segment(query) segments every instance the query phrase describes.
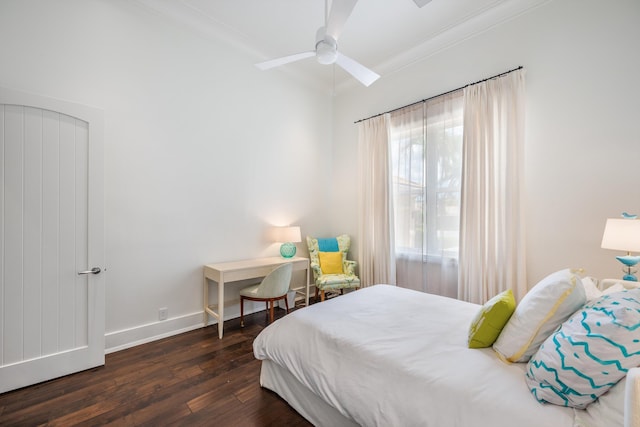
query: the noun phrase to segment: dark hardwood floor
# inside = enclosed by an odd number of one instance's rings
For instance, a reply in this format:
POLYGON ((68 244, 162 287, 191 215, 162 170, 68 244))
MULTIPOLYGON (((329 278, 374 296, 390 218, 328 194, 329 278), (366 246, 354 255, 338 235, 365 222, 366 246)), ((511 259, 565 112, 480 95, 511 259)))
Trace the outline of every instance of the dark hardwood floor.
MULTIPOLYGON (((136 426, 307 426, 311 425, 276 394, 259 386, 260 362, 253 357, 252 342, 257 335, 268 323, 267 315, 263 311, 245 317, 245 328, 240 328, 238 318, 225 322, 224 338, 220 340, 217 335, 217 325, 207 327, 107 355, 105 366, 93 369, 0 395, 0 426, 91 426, 95 425, 136 426)), ((284 316, 284 310, 277 309, 276 317, 284 316)))

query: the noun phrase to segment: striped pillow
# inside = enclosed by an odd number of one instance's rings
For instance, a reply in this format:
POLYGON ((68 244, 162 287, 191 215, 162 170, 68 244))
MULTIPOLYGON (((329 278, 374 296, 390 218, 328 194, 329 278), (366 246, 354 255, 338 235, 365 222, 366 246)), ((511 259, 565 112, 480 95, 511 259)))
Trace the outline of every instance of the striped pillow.
POLYGON ((500 357, 507 362, 527 362, 546 338, 550 335, 567 319, 578 309, 582 307, 586 301, 585 291, 580 278, 575 272, 569 269, 565 269, 549 275, 542 280, 531 289, 517 306, 513 314, 501 332, 493 347, 500 357))
POLYGON ((625 376, 629 369, 640 366, 640 288, 606 295, 589 303, 579 310, 564 323, 559 330, 550 336, 531 359, 527 365, 526 381, 531 391, 539 401, 578 408, 584 408, 601 396, 625 376))

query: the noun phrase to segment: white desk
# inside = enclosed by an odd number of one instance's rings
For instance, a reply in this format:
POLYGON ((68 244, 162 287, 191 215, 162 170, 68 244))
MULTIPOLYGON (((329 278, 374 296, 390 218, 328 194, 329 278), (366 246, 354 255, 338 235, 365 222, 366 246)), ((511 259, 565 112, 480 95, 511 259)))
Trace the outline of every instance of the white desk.
POLYGON ((210 315, 218 320, 218 326, 219 338, 221 339, 223 335, 224 309, 225 302, 224 291, 225 283, 242 280, 264 277, 276 267, 286 263, 291 263, 293 266, 293 271, 306 271, 306 285, 300 288, 293 288, 297 294, 305 294, 305 306, 308 306, 309 300, 309 284, 310 276, 309 259, 301 257, 284 258, 280 257, 265 258, 210 264, 204 265, 204 277, 203 281, 204 299, 204 324, 206 327, 210 315), (217 282, 218 291, 218 296, 217 313, 209 304, 209 280, 217 282))

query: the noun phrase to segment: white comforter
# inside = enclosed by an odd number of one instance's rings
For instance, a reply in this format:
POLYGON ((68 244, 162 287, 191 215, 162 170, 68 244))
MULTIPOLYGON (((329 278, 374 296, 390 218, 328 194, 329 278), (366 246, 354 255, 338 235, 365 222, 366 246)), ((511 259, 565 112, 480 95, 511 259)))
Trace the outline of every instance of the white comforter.
POLYGON ((363 426, 428 426, 557 427, 585 425, 607 427, 617 425, 619 420, 598 420, 585 412, 557 406, 540 404, 531 395, 524 381, 525 364, 508 365, 500 361, 491 349, 467 349, 468 326, 480 306, 474 304, 386 285, 376 285, 294 312, 275 322, 262 331, 254 342, 254 354, 259 359, 269 359, 290 371, 294 377, 342 414, 363 426))

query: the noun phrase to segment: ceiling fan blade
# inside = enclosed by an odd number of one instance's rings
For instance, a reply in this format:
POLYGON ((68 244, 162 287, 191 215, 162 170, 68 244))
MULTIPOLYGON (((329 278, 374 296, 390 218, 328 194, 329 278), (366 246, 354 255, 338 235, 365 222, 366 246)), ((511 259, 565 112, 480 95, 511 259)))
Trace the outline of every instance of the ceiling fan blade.
POLYGON ((315 51, 308 51, 283 57, 274 59, 267 61, 255 64, 255 66, 262 70, 266 70, 286 64, 300 60, 310 57, 315 56, 315 51))
POLYGON ((341 67, 364 85, 368 87, 380 77, 380 75, 365 67, 359 63, 352 59, 338 52, 337 54, 336 63, 341 67))
POLYGON ((335 40, 337 40, 345 24, 358 0, 333 0, 333 1, 326 27, 326 34, 330 35, 335 40))
POLYGON ((432 1, 430 0, 414 0, 415 4, 420 8, 424 6, 430 2, 432 1))

